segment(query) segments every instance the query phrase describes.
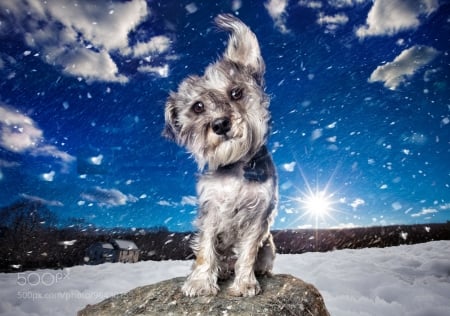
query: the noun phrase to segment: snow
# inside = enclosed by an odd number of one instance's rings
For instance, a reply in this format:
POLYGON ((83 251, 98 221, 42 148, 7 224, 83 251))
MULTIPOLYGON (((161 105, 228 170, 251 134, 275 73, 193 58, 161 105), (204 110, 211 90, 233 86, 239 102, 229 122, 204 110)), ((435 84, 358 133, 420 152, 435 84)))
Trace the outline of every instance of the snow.
POLYGON ((114 241, 120 249, 130 250, 139 249, 133 241, 126 240, 114 239, 114 241))
MULTIPOLYGON (((325 253, 307 253, 300 255, 277 255, 274 272, 291 274, 315 285, 322 294, 330 314, 334 316, 371 315, 397 315, 430 316, 449 315, 450 307, 450 241, 436 241, 422 244, 384 248, 376 248, 357 250, 342 250, 325 253)), ((188 275, 192 261, 168 261, 156 262, 148 261, 131 264, 109 263, 96 266, 80 266, 59 270, 42 270, 19 273, 0 274, 0 315, 28 316, 35 315, 73 315, 87 304, 93 304, 115 294, 126 292, 136 287, 154 283, 170 278, 188 275)))

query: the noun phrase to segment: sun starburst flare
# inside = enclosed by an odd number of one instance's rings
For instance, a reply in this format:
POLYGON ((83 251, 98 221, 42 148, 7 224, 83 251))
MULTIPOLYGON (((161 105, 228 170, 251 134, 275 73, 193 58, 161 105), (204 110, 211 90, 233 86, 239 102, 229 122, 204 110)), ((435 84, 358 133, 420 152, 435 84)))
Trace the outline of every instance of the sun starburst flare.
POLYGON ((299 201, 303 204, 303 208, 311 215, 319 217, 324 217, 328 215, 331 210, 331 207, 333 203, 332 199, 332 195, 328 195, 327 191, 320 191, 318 190, 314 192, 310 192, 299 201))
POLYGON ((302 216, 307 216, 310 221, 314 220, 314 224, 316 229, 320 226, 320 222, 326 221, 328 219, 334 220, 332 214, 334 210, 334 204, 338 202, 334 198, 334 194, 328 192, 327 187, 321 189, 317 187, 313 189, 307 184, 307 191, 301 193, 300 197, 297 198, 301 209, 305 211, 302 216))
POLYGON ((297 196, 288 198, 295 203, 299 211, 299 216, 290 224, 293 225, 301 220, 309 224, 302 226, 311 226, 316 230, 323 226, 329 227, 330 222, 335 223, 338 221, 334 216, 338 213, 346 213, 338 209, 338 204, 342 202, 336 195, 337 191, 332 191, 331 186, 337 167, 334 171, 324 185, 320 185, 318 180, 312 183, 305 175, 300 168, 300 173, 303 179, 304 185, 303 189, 297 187, 297 196))

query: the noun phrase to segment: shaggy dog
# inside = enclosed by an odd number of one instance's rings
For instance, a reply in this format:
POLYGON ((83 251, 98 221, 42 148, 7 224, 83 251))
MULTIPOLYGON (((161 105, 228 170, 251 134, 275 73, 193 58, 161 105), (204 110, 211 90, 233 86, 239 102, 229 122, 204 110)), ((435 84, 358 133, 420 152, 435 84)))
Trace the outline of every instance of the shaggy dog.
POLYGON ((229 277, 228 263, 234 261, 234 281, 229 289, 230 295, 250 297, 257 295, 261 290, 255 274, 270 274, 275 256, 275 249, 270 228, 276 213, 277 193, 276 171, 270 154, 266 147, 270 116, 268 109, 270 100, 264 91, 264 76, 265 66, 256 36, 243 22, 231 15, 218 15, 214 21, 219 28, 231 32, 223 57, 208 66, 202 76, 188 76, 179 86, 177 91, 170 94, 165 107, 165 117, 166 125, 163 134, 188 150, 192 154, 202 172, 197 183, 198 204, 199 208, 195 224, 198 230, 192 246, 196 259, 191 273, 181 289, 186 296, 215 295, 219 292, 218 279, 229 277))

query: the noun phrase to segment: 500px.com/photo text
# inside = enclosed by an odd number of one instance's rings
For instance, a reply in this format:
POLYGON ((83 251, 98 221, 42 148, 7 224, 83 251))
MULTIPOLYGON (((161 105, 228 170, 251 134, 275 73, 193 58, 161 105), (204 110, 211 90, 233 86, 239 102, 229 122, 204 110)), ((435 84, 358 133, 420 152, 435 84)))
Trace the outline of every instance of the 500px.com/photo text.
POLYGON ((35 291, 17 291, 17 298, 23 300, 31 300, 35 301, 40 300, 66 300, 66 301, 75 299, 78 300, 102 300, 115 295, 119 293, 106 292, 96 291, 88 291, 82 292, 75 290, 71 290, 67 291, 55 292, 42 293, 35 291))

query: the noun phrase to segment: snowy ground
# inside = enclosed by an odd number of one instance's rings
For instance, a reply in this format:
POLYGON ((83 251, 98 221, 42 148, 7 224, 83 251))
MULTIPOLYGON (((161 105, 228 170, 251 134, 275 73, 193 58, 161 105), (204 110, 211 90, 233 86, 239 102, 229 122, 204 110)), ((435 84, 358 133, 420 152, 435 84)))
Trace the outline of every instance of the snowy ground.
MULTIPOLYGON (((425 316, 450 315, 450 241, 438 241, 412 246, 403 246, 379 249, 343 250, 324 253, 308 253, 300 255, 279 255, 276 260, 274 273, 289 273, 315 285, 323 295, 327 306, 332 316, 371 315, 421 315, 425 316)), ((81 266, 57 271, 53 270, 43 270, 21 273, 0 274, 0 315, 76 315, 76 311, 88 304, 98 302, 112 295, 128 291, 135 287, 153 283, 169 278, 187 275, 191 261, 165 261, 163 262, 142 262, 134 264, 107 264, 96 266, 81 266)))

